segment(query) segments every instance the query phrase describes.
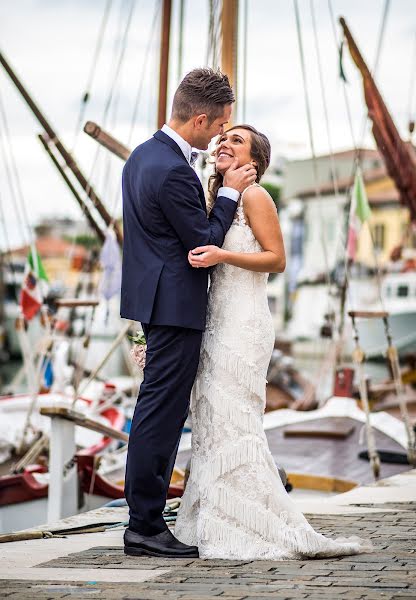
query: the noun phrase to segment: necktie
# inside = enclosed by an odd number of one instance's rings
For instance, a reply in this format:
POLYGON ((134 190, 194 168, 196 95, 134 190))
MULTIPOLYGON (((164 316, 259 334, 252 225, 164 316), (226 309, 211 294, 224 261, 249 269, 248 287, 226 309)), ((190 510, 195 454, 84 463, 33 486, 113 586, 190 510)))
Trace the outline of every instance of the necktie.
POLYGON ((199 155, 199 152, 195 151, 192 151, 191 153, 190 162, 190 166, 192 166, 192 168, 195 164, 199 155))

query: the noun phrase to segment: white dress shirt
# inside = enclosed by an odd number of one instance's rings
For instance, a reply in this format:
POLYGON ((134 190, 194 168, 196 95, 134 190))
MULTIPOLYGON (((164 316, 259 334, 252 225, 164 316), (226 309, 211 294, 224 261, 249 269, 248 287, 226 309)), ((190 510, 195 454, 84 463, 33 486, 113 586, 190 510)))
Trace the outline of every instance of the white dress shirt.
MULTIPOLYGON (((184 139, 175 131, 166 124, 164 124, 160 130, 167 135, 176 142, 179 147, 183 153, 188 163, 190 164, 191 158, 191 154, 193 150, 190 144, 184 139)), ((238 201, 240 194, 237 190, 229 187, 220 187, 217 196, 224 196, 236 202, 238 201)))

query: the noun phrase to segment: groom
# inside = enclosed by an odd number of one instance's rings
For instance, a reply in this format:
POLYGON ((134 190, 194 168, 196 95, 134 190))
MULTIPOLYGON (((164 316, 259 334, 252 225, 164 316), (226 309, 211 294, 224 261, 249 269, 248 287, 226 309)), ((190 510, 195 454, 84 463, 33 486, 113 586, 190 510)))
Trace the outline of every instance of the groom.
POLYGON ((239 195, 255 178, 257 172, 249 165, 239 168, 234 164, 224 177, 224 182, 208 218, 203 189, 193 166, 194 156, 193 147, 206 150, 212 138, 222 133, 230 118, 234 96, 227 76, 206 68, 193 70, 181 82, 174 96, 170 121, 150 139, 136 148, 126 163, 123 173, 123 212, 124 234, 121 304, 121 317, 141 322, 147 341, 146 365, 131 428, 126 468, 125 493, 130 511, 130 522, 124 538, 125 554, 173 557, 198 557, 198 548, 180 543, 168 529, 162 515, 182 429, 188 413, 190 394, 198 366, 201 340, 206 318, 208 273, 206 269, 192 269, 187 260, 188 252, 196 247, 211 244, 221 246, 234 217, 239 195))

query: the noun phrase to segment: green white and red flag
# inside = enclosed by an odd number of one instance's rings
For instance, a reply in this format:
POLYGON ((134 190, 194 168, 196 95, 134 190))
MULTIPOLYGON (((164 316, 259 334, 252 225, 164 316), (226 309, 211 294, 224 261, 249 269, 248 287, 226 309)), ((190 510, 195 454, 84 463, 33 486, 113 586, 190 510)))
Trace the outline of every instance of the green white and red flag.
POLYGON ((349 260, 355 260, 357 250, 359 233, 364 222, 370 218, 371 214, 371 210, 369 205, 361 170, 362 169, 358 168, 355 175, 350 209, 348 235, 347 246, 347 255, 349 260))
POLYGON ((23 283, 20 296, 20 306, 25 319, 30 320, 37 314, 40 309, 44 298, 48 292, 48 278, 40 257, 34 245, 33 245, 28 254, 23 283))

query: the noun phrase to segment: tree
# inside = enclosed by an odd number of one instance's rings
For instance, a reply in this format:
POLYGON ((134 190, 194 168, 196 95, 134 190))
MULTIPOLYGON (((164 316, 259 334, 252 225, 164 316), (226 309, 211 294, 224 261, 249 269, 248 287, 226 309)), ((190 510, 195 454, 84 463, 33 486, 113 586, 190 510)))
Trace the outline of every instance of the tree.
POLYGON ((281 188, 278 186, 274 184, 269 182, 266 182, 261 184, 264 189, 269 193, 273 200, 278 210, 279 210, 279 206, 281 195, 281 188))

